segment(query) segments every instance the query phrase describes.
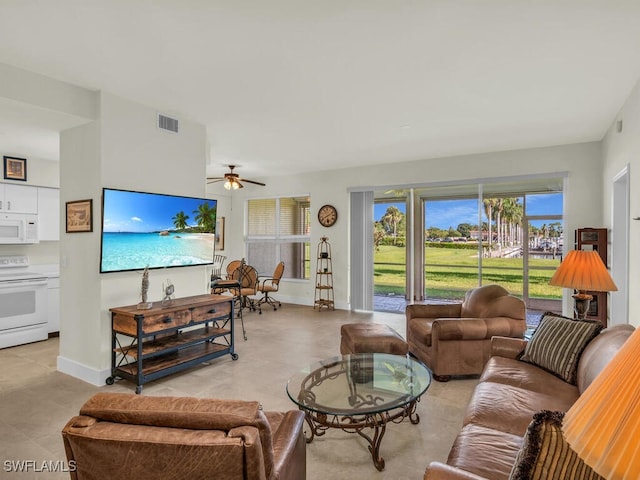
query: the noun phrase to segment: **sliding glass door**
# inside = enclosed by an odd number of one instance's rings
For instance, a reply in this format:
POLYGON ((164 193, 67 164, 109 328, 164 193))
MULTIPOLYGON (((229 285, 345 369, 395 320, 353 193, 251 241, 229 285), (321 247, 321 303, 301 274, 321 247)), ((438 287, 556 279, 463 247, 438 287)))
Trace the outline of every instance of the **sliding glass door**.
POLYGON ((407 252, 406 248, 407 242, 406 234, 407 230, 406 201, 404 197, 375 201, 374 206, 374 295, 380 296, 406 298, 407 293, 407 252))
MULTIPOLYGON (((525 301, 528 309, 561 311, 562 290, 548 286, 548 281, 559 264, 563 244, 562 213, 564 176, 555 177, 537 177, 475 183, 426 185, 405 190, 390 190, 374 193, 373 263, 374 304, 379 306, 382 298, 422 302, 426 301, 445 302, 461 300, 469 289, 488 284, 498 284, 525 301)), ((392 310, 405 310, 403 303, 392 310)))
POLYGON ((528 234, 527 241, 524 246, 524 258, 525 288, 524 297, 528 309, 539 311, 561 311, 562 288, 549 285, 549 281, 562 259, 564 240, 564 233, 562 219, 562 193, 549 193, 548 194, 526 195, 526 203, 525 230, 528 234))
POLYGON ((478 198, 461 197, 463 198, 445 198, 423 199, 425 233, 424 248, 424 297, 428 299, 445 300, 456 300, 464 297, 466 291, 478 285, 479 259, 479 237, 481 233, 478 227, 478 198))

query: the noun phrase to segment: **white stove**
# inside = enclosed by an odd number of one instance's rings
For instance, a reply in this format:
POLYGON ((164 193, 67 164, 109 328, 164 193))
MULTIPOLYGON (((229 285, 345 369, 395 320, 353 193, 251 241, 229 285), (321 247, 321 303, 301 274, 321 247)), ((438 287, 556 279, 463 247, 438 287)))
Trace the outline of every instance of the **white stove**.
POLYGON ((48 339, 47 311, 47 275, 31 270, 27 256, 13 255, 11 256, 0 256, 0 348, 1 348, 48 339))

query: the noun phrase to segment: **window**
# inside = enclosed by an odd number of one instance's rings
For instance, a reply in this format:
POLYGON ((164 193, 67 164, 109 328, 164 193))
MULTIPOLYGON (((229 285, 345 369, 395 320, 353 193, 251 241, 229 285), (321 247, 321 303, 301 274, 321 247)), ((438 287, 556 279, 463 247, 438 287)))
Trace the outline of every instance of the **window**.
POLYGON ((285 264, 284 278, 299 279, 308 279, 310 274, 310 200, 308 196, 300 197, 285 197, 247 200, 247 235, 246 239, 247 249, 247 263, 256 268, 260 275, 271 275, 276 265, 282 260, 285 264))

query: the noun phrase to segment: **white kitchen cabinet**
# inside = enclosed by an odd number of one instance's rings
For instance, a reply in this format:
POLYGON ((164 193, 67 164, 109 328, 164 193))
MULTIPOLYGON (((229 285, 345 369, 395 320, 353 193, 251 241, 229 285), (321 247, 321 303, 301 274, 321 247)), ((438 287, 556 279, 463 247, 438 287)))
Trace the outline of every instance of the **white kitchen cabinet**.
POLYGON ((37 207, 38 217, 39 241, 60 241, 60 196, 59 189, 55 188, 37 187, 37 207))
POLYGON ((38 214, 38 188, 33 186, 20 185, 0 183, 0 212, 9 213, 21 213, 38 214))

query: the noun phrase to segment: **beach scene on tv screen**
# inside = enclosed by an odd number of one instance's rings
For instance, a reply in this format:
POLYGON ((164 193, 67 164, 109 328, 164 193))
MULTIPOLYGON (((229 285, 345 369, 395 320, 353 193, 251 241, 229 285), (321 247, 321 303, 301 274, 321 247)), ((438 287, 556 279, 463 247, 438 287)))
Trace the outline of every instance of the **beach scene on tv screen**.
POLYGON ((210 264, 213 258, 214 248, 217 201, 213 200, 157 194, 104 189, 103 196, 102 249, 101 272, 132 270, 155 268, 210 264))

